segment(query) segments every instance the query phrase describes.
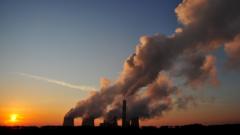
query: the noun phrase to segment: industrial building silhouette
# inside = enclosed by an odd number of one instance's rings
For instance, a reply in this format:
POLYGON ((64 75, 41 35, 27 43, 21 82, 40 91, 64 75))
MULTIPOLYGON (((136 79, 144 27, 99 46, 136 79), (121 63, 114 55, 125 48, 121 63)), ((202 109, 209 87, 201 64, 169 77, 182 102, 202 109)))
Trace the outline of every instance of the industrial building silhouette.
MULTIPOLYGON (((125 128, 131 127, 134 128, 139 128, 139 117, 135 117, 130 119, 127 118, 127 101, 124 99, 122 103, 122 127, 125 128)), ((104 120, 104 122, 100 124, 100 126, 105 127, 118 127, 117 120, 117 116, 116 118, 115 116, 110 119, 112 120, 104 120)), ((90 127, 94 127, 94 118, 90 116, 84 116, 82 122, 82 126, 90 127)), ((63 126, 74 126, 74 117, 73 117, 66 115, 64 118, 63 126)))

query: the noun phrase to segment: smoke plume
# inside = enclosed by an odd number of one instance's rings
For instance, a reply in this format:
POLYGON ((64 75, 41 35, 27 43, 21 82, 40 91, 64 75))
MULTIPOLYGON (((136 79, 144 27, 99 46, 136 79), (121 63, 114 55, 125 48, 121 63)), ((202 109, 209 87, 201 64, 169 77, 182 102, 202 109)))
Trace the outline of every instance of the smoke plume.
POLYGON ((239 35, 237 36, 236 36, 234 40, 230 42, 225 45, 225 50, 227 54, 229 59, 228 58, 227 64, 226 62, 227 67, 234 69, 240 69, 240 35, 239 35))
POLYGON ((117 80, 111 84, 107 81, 104 81, 100 91, 95 93, 86 99, 79 101, 75 107, 66 114, 66 116, 77 117, 83 117, 90 114, 94 118, 103 116, 106 117, 113 116, 120 117, 121 99, 126 98, 128 102, 128 111, 129 117, 152 118, 152 117, 161 116, 164 111, 171 110, 175 105, 179 108, 185 108, 189 102, 194 102, 194 97, 183 95, 178 87, 174 85, 170 78, 178 76, 185 79, 185 85, 196 88, 206 83, 214 85, 220 84, 217 78, 217 70, 215 66, 217 58, 210 53, 225 44, 225 50, 229 57, 228 65, 232 67, 239 67, 240 49, 239 44, 240 24, 240 0, 184 0, 176 7, 175 11, 177 18, 183 26, 176 28, 176 32, 169 36, 162 35, 148 36, 142 36, 139 41, 134 53, 129 56, 125 61, 123 65, 123 69, 117 80), (173 69, 180 61, 183 66, 178 67, 179 69, 175 75, 168 76, 166 73, 175 72, 173 69))
POLYGON ((189 55, 189 53, 184 59, 183 65, 180 70, 178 74, 178 76, 183 76, 186 80, 185 84, 190 86, 195 89, 200 87, 209 82, 210 85, 217 86, 219 83, 219 81, 217 77, 217 70, 215 65, 216 59, 216 57, 211 55, 207 55, 193 54, 189 55))

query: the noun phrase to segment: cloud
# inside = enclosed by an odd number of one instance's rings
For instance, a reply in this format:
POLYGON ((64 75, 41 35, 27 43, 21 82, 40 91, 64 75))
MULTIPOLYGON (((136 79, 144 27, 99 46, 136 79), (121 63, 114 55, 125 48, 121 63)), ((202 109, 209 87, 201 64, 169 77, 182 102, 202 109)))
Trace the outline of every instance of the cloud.
POLYGON ((96 91, 96 88, 90 86, 78 85, 73 84, 62 81, 57 80, 48 78, 46 77, 39 76, 25 73, 16 73, 19 75, 30 78, 37 80, 44 81, 49 83, 54 84, 65 87, 69 88, 76 89, 83 91, 88 91, 88 92, 92 91, 96 91))

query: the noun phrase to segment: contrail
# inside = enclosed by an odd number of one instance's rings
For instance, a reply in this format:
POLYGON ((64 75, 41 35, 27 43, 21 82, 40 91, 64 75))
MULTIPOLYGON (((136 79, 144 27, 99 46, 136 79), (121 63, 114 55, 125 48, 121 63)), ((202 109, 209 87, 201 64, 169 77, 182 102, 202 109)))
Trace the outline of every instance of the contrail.
POLYGON ((18 74, 22 76, 23 76, 34 79, 43 81, 54 84, 62 86, 69 88, 76 89, 84 91, 96 91, 96 88, 90 86, 78 85, 73 84, 62 81, 57 80, 44 77, 35 75, 33 75, 25 73, 16 73, 18 74))

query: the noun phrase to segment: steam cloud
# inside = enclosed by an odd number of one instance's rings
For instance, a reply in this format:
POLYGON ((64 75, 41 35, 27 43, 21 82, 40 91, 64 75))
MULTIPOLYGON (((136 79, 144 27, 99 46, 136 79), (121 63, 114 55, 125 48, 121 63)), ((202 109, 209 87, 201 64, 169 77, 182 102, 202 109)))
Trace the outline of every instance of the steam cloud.
POLYGON ((86 99, 79 101, 76 106, 67 113, 66 116, 73 117, 78 117, 91 116, 95 118, 103 116, 104 118, 115 116, 120 117, 121 113, 121 101, 123 97, 127 99, 128 103, 128 110, 129 118, 138 116, 143 119, 161 116, 163 112, 171 109, 175 106, 179 108, 186 108, 187 104, 194 103, 194 96, 183 95, 178 87, 173 84, 170 77, 180 77, 184 79, 186 85, 195 89, 206 83, 211 84, 215 86, 219 84, 217 76, 217 70, 215 64, 217 58, 209 53, 224 45, 227 54, 229 58, 227 64, 229 67, 240 68, 240 13, 240 0, 183 0, 177 7, 175 11, 177 18, 183 27, 176 28, 176 32, 169 36, 162 35, 148 36, 142 36, 136 48, 135 52, 126 59, 124 63, 122 72, 118 78, 114 83, 104 80, 100 91, 96 92, 86 99))
POLYGON ((234 39, 234 40, 230 42, 225 45, 225 50, 229 58, 229 59, 226 64, 227 66, 227 67, 235 69, 240 69, 240 59, 239 61, 240 55, 240 35, 237 35, 234 39))

